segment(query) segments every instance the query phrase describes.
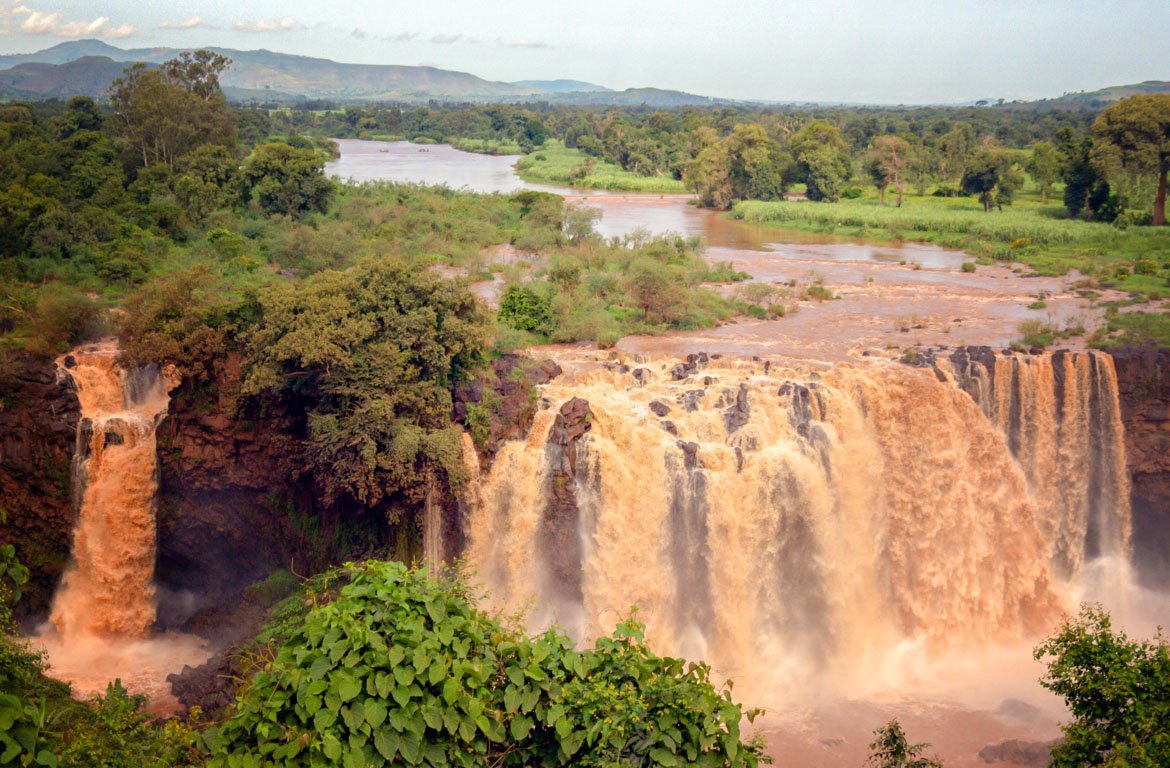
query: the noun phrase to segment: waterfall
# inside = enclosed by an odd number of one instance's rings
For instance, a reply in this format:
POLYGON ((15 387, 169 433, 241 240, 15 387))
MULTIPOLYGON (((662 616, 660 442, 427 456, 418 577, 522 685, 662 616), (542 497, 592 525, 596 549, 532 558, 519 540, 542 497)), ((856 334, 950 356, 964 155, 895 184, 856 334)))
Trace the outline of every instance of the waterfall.
POLYGON ((51 608, 51 626, 44 627, 36 641, 48 654, 51 674, 72 683, 76 695, 103 693, 109 681, 119 677, 131 692, 148 695, 156 711, 165 712, 177 706, 165 677, 187 664, 199 664, 209 656, 201 639, 181 634, 151 636, 156 610, 153 577, 156 553, 156 498, 159 476, 155 431, 167 411, 170 376, 152 366, 127 371, 117 363, 118 347, 114 339, 76 349, 57 361, 60 371, 72 381, 81 407, 72 481, 77 517, 73 540, 72 563, 62 579, 51 608))
POLYGON ((51 619, 64 641, 83 635, 131 638, 145 637, 155 620, 153 576, 155 557, 155 498, 159 481, 155 429, 165 415, 169 395, 156 367, 127 371, 117 365, 117 343, 108 342, 73 351, 60 365, 74 383, 81 409, 73 471, 73 484, 78 514, 73 543, 73 566, 65 573, 53 603, 51 619))
POLYGON ((783 681, 831 668, 836 679, 865 679, 881 661, 909 644, 930 653, 1031 640, 1050 629, 1068 603, 1069 586, 1093 556, 1127 550, 1128 494, 1115 378, 1107 354, 1059 353, 1051 356, 992 358, 985 365, 949 361, 932 372, 887 362, 841 365, 824 371, 724 359, 692 372, 663 361, 627 373, 613 365, 557 380, 542 388, 550 408, 539 413, 528 439, 507 444, 475 486, 468 523, 467 559, 499 608, 528 609, 529 624, 560 623, 581 640, 605 633, 635 605, 658 652, 704 658, 729 675, 783 681))

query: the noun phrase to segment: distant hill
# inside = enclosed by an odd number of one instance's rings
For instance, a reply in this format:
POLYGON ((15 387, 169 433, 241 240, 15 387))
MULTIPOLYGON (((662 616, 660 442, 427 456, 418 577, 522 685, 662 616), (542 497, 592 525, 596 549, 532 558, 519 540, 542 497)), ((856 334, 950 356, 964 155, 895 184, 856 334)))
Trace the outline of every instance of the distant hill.
MULTIPOLYGON (((431 67, 345 64, 329 60, 262 50, 247 51, 210 47, 233 60, 232 66, 220 79, 229 98, 234 93, 244 98, 273 98, 287 100, 291 97, 345 100, 416 100, 436 97, 475 100, 508 100, 543 93, 541 89, 485 80, 474 75, 431 67)), ((181 49, 155 48, 124 50, 97 40, 81 40, 63 43, 35 53, 0 56, 0 72, 27 64, 57 65, 74 64, 73 70, 94 66, 93 57, 104 57, 122 63, 116 74, 129 62, 140 61, 158 64, 177 55, 181 49)), ((54 69, 41 72, 41 93, 57 95, 66 86, 64 70, 55 76, 63 82, 52 82, 54 69)), ((93 77, 104 76, 105 68, 95 71, 93 77)))
POLYGON ((612 92, 610 88, 582 81, 562 79, 554 80, 531 80, 517 81, 510 84, 518 87, 552 94, 580 92, 612 92))
POLYGON ((732 103, 727 100, 695 95, 680 91, 651 88, 631 88, 623 91, 589 92, 574 92, 548 95, 548 100, 552 102, 578 105, 615 106, 639 106, 643 105, 661 107, 700 106, 732 103))
MULTIPOLYGON (((716 100, 677 91, 649 88, 613 91, 601 85, 575 80, 527 80, 510 83, 490 81, 471 74, 432 67, 346 64, 324 59, 260 50, 247 51, 210 47, 233 61, 220 80, 225 94, 232 101, 295 101, 314 99, 342 102, 379 101, 494 101, 513 102, 550 101, 558 104, 657 106, 707 105, 716 100)), ((129 63, 138 61, 159 64, 177 55, 181 49, 165 48, 122 49, 97 40, 69 41, 35 53, 0 56, 0 98, 45 98, 77 95, 104 96, 109 84, 129 63)))
POLYGON ((78 95, 105 98, 112 80, 122 75, 126 62, 113 60, 105 56, 88 56, 62 64, 38 63, 22 63, 8 69, 0 70, 0 98, 16 99, 65 98, 78 95))
MULTIPOLYGON (((1022 103, 1028 106, 1059 109, 1089 109, 1096 110, 1105 108, 1122 99, 1134 95, 1143 94, 1170 93, 1170 81, 1150 80, 1135 84, 1112 86, 1094 91, 1086 92, 1066 93, 1060 97, 1022 103)), ((1014 106, 1019 106, 1021 102, 1016 102, 1014 106)))

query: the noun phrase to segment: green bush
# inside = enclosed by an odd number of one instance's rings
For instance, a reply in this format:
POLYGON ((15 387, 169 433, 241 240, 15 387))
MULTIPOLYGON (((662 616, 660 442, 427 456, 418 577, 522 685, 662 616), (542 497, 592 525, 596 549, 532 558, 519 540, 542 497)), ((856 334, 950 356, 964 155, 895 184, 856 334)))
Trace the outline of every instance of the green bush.
POLYGON ((1050 764, 1055 768, 1079 768, 1083 766, 1109 766, 1113 768, 1154 768, 1170 765, 1170 646, 1160 632, 1150 641, 1135 641, 1112 628, 1110 617, 1098 606, 1085 605, 1077 618, 1066 620, 1059 631, 1036 648, 1033 657, 1048 664, 1042 685, 1064 699, 1073 720, 1061 727, 1066 737, 1053 748, 1050 764))
POLYGON ((761 741, 741 741, 740 722, 745 714, 727 690, 714 687, 707 666, 653 655, 644 645, 639 624, 628 620, 592 650, 576 651, 565 637, 553 630, 531 638, 474 609, 464 588, 453 582, 438 583, 398 563, 370 562, 349 568, 351 580, 332 603, 313 610, 279 650, 270 668, 258 673, 238 699, 236 712, 209 740, 214 744, 211 767, 441 765, 464 766, 530 766, 696 765, 753 767, 766 760, 761 741))

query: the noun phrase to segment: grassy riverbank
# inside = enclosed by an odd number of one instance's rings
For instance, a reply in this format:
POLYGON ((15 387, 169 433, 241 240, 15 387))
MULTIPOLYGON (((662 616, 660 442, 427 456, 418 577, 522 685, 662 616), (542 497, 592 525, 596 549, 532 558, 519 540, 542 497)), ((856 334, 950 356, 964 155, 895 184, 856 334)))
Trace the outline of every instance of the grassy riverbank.
POLYGON ((903 207, 881 206, 876 199, 858 199, 833 203, 744 201, 736 204, 729 216, 748 223, 788 229, 892 241, 917 240, 963 249, 985 265, 999 261, 1023 264, 1042 275, 1063 275, 1074 269, 1084 275, 1081 285, 1086 292, 1109 287, 1128 292, 1133 303, 1146 305, 1145 310, 1120 312, 1118 307, 1109 307, 1109 335, 1100 338, 1101 344, 1152 341, 1164 346, 1170 345, 1170 308, 1166 299, 1170 294, 1170 228, 1126 227, 1063 218, 1063 209, 1057 204, 1042 204, 1036 200, 1024 200, 1001 211, 983 212, 979 203, 971 198, 946 198, 907 196, 903 207))
POLYGON ((519 176, 529 182, 559 184, 596 189, 619 190, 646 193, 685 193, 689 191, 681 181, 667 176, 643 176, 624 170, 616 164, 587 155, 578 149, 565 147, 558 142, 550 140, 543 147, 520 159, 516 167, 519 176))

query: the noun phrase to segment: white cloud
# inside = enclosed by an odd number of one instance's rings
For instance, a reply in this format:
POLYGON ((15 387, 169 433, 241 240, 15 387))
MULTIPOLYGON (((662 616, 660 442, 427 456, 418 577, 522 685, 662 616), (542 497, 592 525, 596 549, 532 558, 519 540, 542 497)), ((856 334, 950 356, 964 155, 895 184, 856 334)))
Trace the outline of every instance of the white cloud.
POLYGON ((176 22, 165 22, 159 25, 159 29, 183 30, 206 26, 204 20, 199 16, 194 16, 185 20, 176 22))
POLYGON ((460 40, 463 36, 460 34, 435 34, 430 38, 430 42, 443 45, 452 44, 460 40))
POLYGON ((496 39, 497 44, 505 47, 538 49, 551 48, 549 44, 537 41, 532 41, 521 39, 510 39, 501 37, 496 39))
POLYGON ((419 34, 418 32, 405 32, 405 31, 386 38, 387 40, 395 42, 406 42, 417 38, 419 34))
POLYGON ((87 37, 99 37, 111 39, 118 39, 128 37, 134 34, 135 28, 129 24, 114 25, 108 17, 99 17, 91 21, 75 21, 65 22, 60 11, 48 13, 32 10, 21 4, 8 11, 9 15, 19 14, 27 14, 27 18, 21 23, 19 30, 24 34, 39 35, 51 35, 70 38, 87 37))
POLYGON ((33 11, 29 8, 21 4, 15 0, 11 0, 7 2, 0 2, 0 19, 6 18, 12 16, 31 14, 33 11))
POLYGON ((299 26, 298 22, 292 17, 284 17, 275 19, 258 21, 241 21, 237 22, 232 26, 235 30, 243 32, 260 33, 280 32, 293 30, 299 26))
POLYGON ((32 12, 22 24, 20 28, 22 32, 29 34, 48 34, 52 33, 59 23, 61 18, 61 12, 56 12, 50 13, 32 12))

